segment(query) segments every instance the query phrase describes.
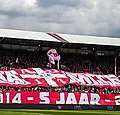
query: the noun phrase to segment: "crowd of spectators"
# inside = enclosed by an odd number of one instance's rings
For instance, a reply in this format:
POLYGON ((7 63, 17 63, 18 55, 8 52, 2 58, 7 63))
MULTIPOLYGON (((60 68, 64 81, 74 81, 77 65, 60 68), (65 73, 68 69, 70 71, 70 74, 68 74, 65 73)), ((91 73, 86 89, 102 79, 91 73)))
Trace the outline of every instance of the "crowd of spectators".
POLYGON ((99 56, 94 60, 96 61, 96 65, 98 65, 101 71, 105 74, 114 74, 114 72, 115 60, 114 62, 115 58, 114 56, 99 56))
MULTIPOLYGON (((60 69, 65 71, 76 72, 87 72, 101 74, 114 74, 114 57, 106 56, 99 56, 96 58, 93 57, 93 55, 87 54, 88 55, 80 54, 75 54, 67 53, 69 54, 64 53, 60 53, 61 57, 60 64, 60 69)), ((9 70, 13 68, 23 69, 28 68, 35 68, 33 67, 46 68, 47 66, 49 61, 48 58, 47 53, 42 51, 36 51, 18 50, 14 50, 10 49, 0 48, 0 70, 9 70)))
POLYGON ((3 70, 9 70, 13 68, 22 69, 28 68, 41 67, 45 67, 47 62, 48 62, 48 60, 45 53, 42 52, 42 56, 41 53, 36 51, 34 52, 35 51, 20 50, 3 49, 2 49, 0 51, 0 69, 3 70))
POLYGON ((38 86, 28 87, 18 87, 4 86, 0 86, 0 92, 11 91, 28 91, 43 92, 69 92, 73 93, 76 92, 89 93, 93 93, 108 94, 120 94, 120 88, 116 88, 104 87, 103 88, 90 86, 83 86, 69 85, 65 85, 67 86, 57 87, 42 87, 38 86))
POLYGON ((95 62, 90 60, 91 56, 92 55, 88 55, 74 54, 68 54, 63 56, 65 57, 63 58, 61 63, 63 63, 63 65, 67 65, 69 71, 75 72, 79 72, 77 73, 81 72, 85 72, 96 73, 101 74, 102 73, 100 69, 98 69, 100 68, 96 66, 95 62))
MULTIPOLYGON (((61 70, 73 72, 87 72, 101 74, 114 74, 114 57, 103 56, 99 56, 94 58, 93 55, 88 55, 90 54, 85 55, 81 54, 73 54, 67 53, 69 54, 61 53, 60 68, 61 70)), ((40 51, 36 51, 18 50, 14 50, 10 49, 0 48, 0 70, 10 70, 13 68, 21 69, 38 67, 39 68, 48 68, 48 66, 51 68, 48 63, 49 61, 46 52, 40 51)), ((120 94, 120 88, 111 88, 107 87, 101 88, 89 86, 83 86, 69 85, 65 85, 67 86, 59 87, 41 87, 37 86, 33 87, 14 87, 4 86, 0 86, 0 90, 1 92, 6 91, 34 91, 45 92, 43 91, 52 92, 86 92, 93 93, 112 94, 120 94)))

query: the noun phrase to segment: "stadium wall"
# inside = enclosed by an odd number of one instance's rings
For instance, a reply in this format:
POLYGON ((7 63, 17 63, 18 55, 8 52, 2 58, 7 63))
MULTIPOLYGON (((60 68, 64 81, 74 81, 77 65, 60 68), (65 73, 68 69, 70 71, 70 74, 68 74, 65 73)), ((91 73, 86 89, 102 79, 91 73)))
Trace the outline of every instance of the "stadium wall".
POLYGON ((50 109, 59 110, 116 110, 120 111, 120 106, 106 105, 73 105, 75 104, 68 105, 70 104, 66 105, 65 104, 63 105, 59 105, 53 104, 55 105, 51 104, 48 105, 44 104, 0 104, 0 109, 40 109, 44 110, 42 109, 47 110, 52 110, 50 109))

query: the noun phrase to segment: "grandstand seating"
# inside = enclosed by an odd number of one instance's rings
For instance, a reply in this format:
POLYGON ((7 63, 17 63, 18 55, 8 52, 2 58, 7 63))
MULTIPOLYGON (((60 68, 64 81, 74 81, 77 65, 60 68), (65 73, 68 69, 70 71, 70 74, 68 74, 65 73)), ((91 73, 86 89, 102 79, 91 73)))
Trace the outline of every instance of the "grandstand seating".
MULTIPOLYGON (((69 54, 64 53, 61 53, 61 58, 60 63, 61 67, 60 69, 65 71, 78 72, 88 72, 102 74, 114 74, 114 56, 100 56, 94 57, 93 55, 89 54, 86 55, 82 54, 75 54, 67 53, 69 54)), ((0 69, 3 70, 9 70, 13 68, 17 68, 21 69, 37 67, 46 68, 47 63, 49 62, 48 57, 46 53, 47 52, 39 51, 34 51, 20 50, 16 50, 1 48, 0 51, 0 69), (18 62, 15 61, 17 60, 18 62)))

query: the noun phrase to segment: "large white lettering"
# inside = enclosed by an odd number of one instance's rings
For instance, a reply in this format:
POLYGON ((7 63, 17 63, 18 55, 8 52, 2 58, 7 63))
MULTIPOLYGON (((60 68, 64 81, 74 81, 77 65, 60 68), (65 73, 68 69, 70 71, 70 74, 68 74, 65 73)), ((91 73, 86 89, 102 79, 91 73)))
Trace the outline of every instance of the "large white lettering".
POLYGON ((3 95, 4 94, 0 93, 0 103, 3 103, 3 95))
POLYGON ((55 104, 65 104, 65 98, 64 93, 60 93, 60 100, 55 102, 57 103, 55 104))
POLYGON ((89 77, 88 77, 83 74, 78 74, 78 77, 81 82, 81 84, 92 84, 92 83, 89 77))
POLYGON ((49 92, 40 92, 40 101, 41 99, 40 104, 49 104, 50 102, 49 96, 49 92))
POLYGON ((17 93, 13 99, 12 98, 12 103, 21 103, 21 93, 17 93))
POLYGON ((4 72, 0 72, 0 83, 2 83, 7 82, 6 78, 3 76, 4 72))
POLYGON ((45 73, 42 69, 38 68, 34 68, 34 69, 36 72, 40 77, 40 78, 44 78, 49 85, 54 86, 58 86, 55 81, 52 80, 53 77, 51 77, 51 74, 45 73))
POLYGON ((97 94, 95 94, 91 93, 91 95, 90 104, 97 105, 101 105, 99 104, 100 98, 101 97, 97 94))
POLYGON ((11 72, 9 71, 4 72, 6 73, 6 76, 9 83, 15 83, 22 84, 20 83, 24 84, 25 83, 21 80, 23 79, 21 79, 17 76, 11 72))
POLYGON ((79 104, 89 104, 89 102, 88 97, 86 93, 81 93, 79 104))
POLYGON ((120 105, 120 95, 116 96, 115 97, 115 101, 116 105, 120 105))
POLYGON ((68 93, 67 100, 66 99, 66 104, 77 104, 76 98, 74 94, 75 93, 68 93))

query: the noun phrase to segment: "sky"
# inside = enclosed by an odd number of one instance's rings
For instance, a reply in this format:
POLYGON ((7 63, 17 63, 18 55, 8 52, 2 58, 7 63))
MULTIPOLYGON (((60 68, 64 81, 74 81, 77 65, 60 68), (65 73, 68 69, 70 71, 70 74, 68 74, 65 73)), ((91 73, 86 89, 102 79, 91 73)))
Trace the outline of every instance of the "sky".
POLYGON ((17 29, 22 30, 26 30, 44 32, 50 32, 66 34, 90 35, 100 36, 115 37, 120 37, 120 0, 0 0, 0 28, 17 29))

